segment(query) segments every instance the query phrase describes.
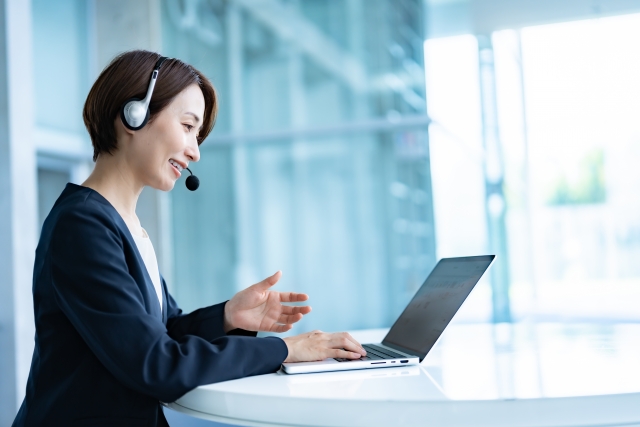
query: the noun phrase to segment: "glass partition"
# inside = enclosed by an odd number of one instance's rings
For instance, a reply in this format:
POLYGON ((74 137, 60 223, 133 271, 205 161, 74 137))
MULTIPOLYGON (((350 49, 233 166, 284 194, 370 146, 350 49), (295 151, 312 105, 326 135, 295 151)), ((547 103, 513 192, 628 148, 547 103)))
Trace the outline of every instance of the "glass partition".
MULTIPOLYGON (((87 16, 87 2, 80 0, 61 0, 53 2, 45 0, 32 0, 32 14, 34 34, 33 39, 33 62, 35 97, 35 122, 38 127, 71 133, 76 133, 84 137, 85 130, 82 118, 82 110, 86 96, 92 83, 89 76, 89 62, 88 57, 90 53, 87 16)), ((84 140, 89 148, 90 144, 87 136, 84 140)))
MULTIPOLYGON (((627 15, 493 32, 490 38, 479 34, 431 39, 425 43, 428 107, 432 121, 430 136, 438 256, 463 251, 499 251, 491 244, 489 220, 493 211, 504 212, 505 246, 503 261, 508 280, 508 288, 492 287, 495 320, 496 292, 509 302, 514 320, 583 321, 640 321, 636 308, 640 300, 640 270, 637 263, 640 198, 637 192, 638 128, 640 85, 635 72, 640 66, 638 49, 640 14, 627 15), (487 143, 492 136, 501 160, 503 204, 493 203, 487 192, 495 190, 490 182, 492 154, 487 143), (487 103, 487 95, 495 99, 487 103)), ((479 316, 488 305, 486 299, 475 310, 465 307, 479 316)), ((502 261, 498 256, 494 268, 502 261)))
POLYGON ((220 95, 220 116, 215 130, 202 147, 202 159, 194 168, 203 183, 197 193, 188 194, 180 185, 172 194, 173 235, 175 258, 173 293, 187 310, 232 296, 237 291, 281 269, 284 275, 278 288, 310 293, 314 311, 299 328, 350 329, 389 326, 435 263, 433 218, 423 63, 422 1, 355 1, 254 2, 165 2, 163 13, 163 43, 166 53, 194 64, 211 78, 220 95))
POLYGON ((278 140, 250 143, 232 147, 214 143, 203 146, 202 158, 197 167, 203 184, 195 194, 179 186, 173 192, 174 243, 176 280, 174 293, 184 306, 198 307, 203 300, 214 301, 230 298, 238 287, 247 286, 281 269, 284 275, 278 288, 309 293, 314 311, 300 327, 334 329, 380 327, 390 325, 434 265, 433 227, 427 135, 424 130, 405 130, 368 135, 364 134, 298 140, 278 140), (242 150, 243 172, 242 194, 234 193, 233 183, 228 178, 234 165, 232 150, 242 150), (238 248, 240 239, 246 239, 245 248, 238 248))

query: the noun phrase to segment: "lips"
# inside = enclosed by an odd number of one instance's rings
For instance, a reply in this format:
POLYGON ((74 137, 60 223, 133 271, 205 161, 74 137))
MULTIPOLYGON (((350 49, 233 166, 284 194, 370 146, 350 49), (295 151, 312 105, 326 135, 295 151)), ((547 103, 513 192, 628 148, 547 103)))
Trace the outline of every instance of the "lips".
POLYGON ((182 165, 176 162, 171 159, 169 162, 170 165, 175 175, 176 179, 181 177, 181 172, 183 169, 182 165))
POLYGON ((178 162, 173 159, 171 159, 170 158, 169 163, 173 166, 180 172, 182 172, 186 167, 186 165, 184 165, 178 162))

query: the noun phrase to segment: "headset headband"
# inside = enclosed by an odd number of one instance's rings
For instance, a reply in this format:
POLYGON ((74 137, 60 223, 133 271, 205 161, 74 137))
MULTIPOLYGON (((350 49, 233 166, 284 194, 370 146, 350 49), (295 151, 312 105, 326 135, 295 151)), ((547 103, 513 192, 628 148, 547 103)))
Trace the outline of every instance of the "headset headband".
POLYGON ((154 67, 154 70, 157 71, 159 70, 163 63, 165 61, 169 58, 165 57, 160 57, 157 61, 154 67))

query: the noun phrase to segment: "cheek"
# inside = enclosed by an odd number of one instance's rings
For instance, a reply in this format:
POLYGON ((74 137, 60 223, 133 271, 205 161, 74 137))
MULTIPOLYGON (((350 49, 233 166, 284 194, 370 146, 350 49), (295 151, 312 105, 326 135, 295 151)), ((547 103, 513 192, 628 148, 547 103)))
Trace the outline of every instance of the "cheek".
POLYGON ((148 147, 149 153, 149 157, 157 158, 161 157, 165 160, 175 155, 175 153, 180 151, 184 143, 184 135, 179 126, 163 126, 156 129, 152 138, 150 138, 150 142, 148 147))
POLYGON ((154 175, 158 173, 159 169, 163 167, 168 157, 172 157, 168 153, 167 144, 168 142, 166 136, 156 135, 151 135, 150 133, 149 138, 145 138, 144 143, 139 144, 134 155, 135 159, 134 161, 137 169, 142 171, 146 175, 154 175))
POLYGON ((173 154, 174 152, 182 149, 185 143, 185 133, 181 125, 177 125, 173 126, 167 126, 163 133, 161 137, 163 141, 163 145, 173 154))
POLYGON ((139 156, 138 164, 142 170, 144 170, 147 175, 151 174, 152 175, 158 172, 158 166, 160 162, 161 155, 158 151, 153 149, 152 147, 148 147, 146 151, 139 156))

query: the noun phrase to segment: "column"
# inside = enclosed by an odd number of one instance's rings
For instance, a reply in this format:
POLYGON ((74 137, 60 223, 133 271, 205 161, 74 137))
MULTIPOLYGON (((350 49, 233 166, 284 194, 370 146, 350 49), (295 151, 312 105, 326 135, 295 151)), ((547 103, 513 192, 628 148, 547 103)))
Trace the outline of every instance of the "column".
POLYGON ((0 425, 7 426, 11 424, 23 399, 33 350, 34 334, 32 299, 31 289, 35 251, 38 235, 37 222, 36 169, 34 142, 32 137, 34 117, 33 102, 31 2, 26 0, 0 0, 0 273, 0 425))
POLYGON ((496 96, 494 57, 493 48, 490 35, 478 35, 481 104, 483 133, 483 140, 485 151, 485 163, 484 167, 485 175, 486 203, 489 240, 489 250, 497 256, 490 271, 492 288, 493 316, 493 322, 511 322, 511 315, 509 293, 509 265, 507 245, 505 217, 506 211, 506 203, 504 195, 504 172, 501 145, 499 135, 496 96))

